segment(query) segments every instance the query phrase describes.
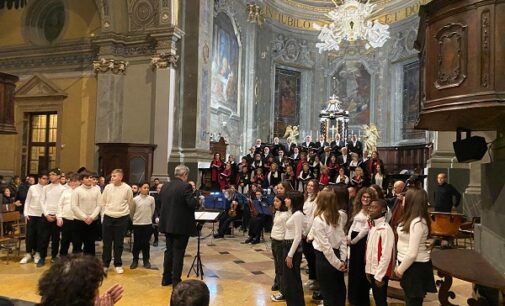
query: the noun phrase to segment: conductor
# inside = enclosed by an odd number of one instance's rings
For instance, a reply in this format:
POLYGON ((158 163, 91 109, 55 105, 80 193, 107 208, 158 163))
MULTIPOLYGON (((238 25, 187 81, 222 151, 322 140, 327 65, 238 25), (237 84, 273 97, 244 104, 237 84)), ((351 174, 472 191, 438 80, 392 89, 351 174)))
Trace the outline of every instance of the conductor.
POLYGON ((189 168, 184 165, 178 165, 175 169, 175 180, 163 185, 160 194, 161 203, 159 231, 166 234, 166 249, 164 254, 163 273, 161 285, 167 286, 172 284, 174 288, 181 280, 181 276, 185 252, 188 242, 190 236, 196 236, 197 234, 194 212, 197 206, 197 200, 195 199, 191 185, 187 183, 189 172, 189 168))

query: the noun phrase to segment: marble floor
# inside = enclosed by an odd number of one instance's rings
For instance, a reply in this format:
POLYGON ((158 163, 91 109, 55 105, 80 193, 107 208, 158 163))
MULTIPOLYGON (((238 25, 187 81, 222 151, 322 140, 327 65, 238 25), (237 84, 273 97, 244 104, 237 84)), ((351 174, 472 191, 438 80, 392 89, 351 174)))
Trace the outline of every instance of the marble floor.
MULTIPOLYGON (((211 305, 238 305, 245 306, 281 305, 285 303, 275 303, 270 300, 274 271, 270 247, 269 243, 262 243, 255 245, 239 243, 246 239, 242 232, 236 231, 236 236, 217 240, 207 237, 201 241, 201 255, 204 272, 204 280, 210 290, 211 296, 211 305)), ((119 276, 111 269, 101 288, 103 291, 115 283, 121 283, 126 289, 122 299, 117 305, 168 305, 172 287, 164 287, 160 286, 163 257, 163 243, 157 247, 151 247, 151 253, 153 268, 148 270, 141 268, 130 270, 131 254, 127 250, 123 254, 125 273, 119 276)), ((36 268, 33 263, 21 265, 16 261, 11 261, 6 265, 2 252, 0 260, 0 295, 30 301, 40 301, 37 292, 37 281, 44 270, 48 268, 49 264, 42 268, 36 268)), ((471 284, 454 279, 453 288, 456 294, 456 299, 450 301, 457 305, 466 305, 466 300, 471 294, 471 284)), ((193 238, 189 241, 183 271, 183 279, 187 275, 196 252, 197 241, 193 238)), ((439 305, 436 295, 432 294, 425 299, 425 305, 439 305)), ((305 299, 307 305, 317 305, 316 301, 311 301, 311 290, 305 289, 305 299)), ((209 225, 202 230, 202 236, 207 236, 213 228, 209 225)), ((389 305, 403 305, 402 301, 390 299, 389 305)), ((307 274, 302 272, 302 280, 307 281, 307 274)), ((196 278, 195 273, 191 272, 190 278, 196 278)), ((97 251, 101 251, 101 246, 97 246, 97 251)), ((302 261, 302 267, 306 265, 302 261)))

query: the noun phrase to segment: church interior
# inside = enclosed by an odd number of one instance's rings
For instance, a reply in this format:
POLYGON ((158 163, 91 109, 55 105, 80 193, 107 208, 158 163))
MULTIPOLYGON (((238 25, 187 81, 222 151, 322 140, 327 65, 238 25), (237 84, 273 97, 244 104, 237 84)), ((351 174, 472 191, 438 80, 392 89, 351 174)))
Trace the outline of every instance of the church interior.
MULTIPOLYGON (((265 147, 291 157, 293 145, 303 153, 323 156, 326 148, 340 158, 345 147, 364 163, 378 156, 388 184, 383 184, 385 195, 396 180, 407 181, 414 176, 433 206, 436 200, 437 178, 441 172, 461 196, 460 204, 451 209, 441 231, 451 227, 454 233, 442 235, 442 244, 430 252, 438 292, 426 295, 423 305, 503 305, 505 290, 505 138, 505 40, 505 0, 231 0, 0 0, 0 173, 2 192, 15 177, 38 176, 41 172, 56 168, 66 173, 84 167, 107 179, 113 169, 122 168, 126 184, 136 184, 157 179, 164 184, 174 180, 174 168, 181 163, 190 169, 189 175, 205 197, 215 197, 211 162, 217 152, 225 162, 231 157, 237 162, 265 147), (357 142, 364 147, 353 152, 357 142)), ((275 275, 269 231, 264 231, 258 244, 243 244, 248 235, 243 228, 233 228, 222 237, 213 238, 218 223, 206 222, 202 230, 201 256, 203 264, 203 279, 210 292, 210 305, 274 305, 271 288, 275 275)), ((19 265, 26 244, 20 238, 17 253, 4 230, 10 207, 2 205, 0 248, 0 297, 39 303, 37 280, 50 266, 19 265)), ((152 269, 125 270, 124 274, 109 273, 101 289, 120 282, 126 290, 117 305, 168 305, 172 288, 160 286, 165 240, 160 234, 160 246, 151 246, 152 269)), ((197 238, 190 238, 184 261, 183 278, 200 278, 189 268, 197 250, 197 238)), ((405 305, 404 295, 399 281, 389 280, 388 305, 405 305)), ((319 305, 311 290, 304 286, 305 305, 319 305)), ((131 237, 125 237, 124 263, 131 263, 131 237)), ((301 265, 302 282, 310 281, 305 258, 301 265)), ((438 215, 432 212, 432 235, 438 215)), ((97 242, 97 254, 101 254, 101 242, 97 242)))

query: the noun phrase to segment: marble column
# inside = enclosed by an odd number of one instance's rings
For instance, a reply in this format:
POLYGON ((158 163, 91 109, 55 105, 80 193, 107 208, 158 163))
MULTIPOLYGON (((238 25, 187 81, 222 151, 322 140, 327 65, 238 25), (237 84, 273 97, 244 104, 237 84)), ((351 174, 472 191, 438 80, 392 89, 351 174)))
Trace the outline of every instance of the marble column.
MULTIPOLYGON (((255 78, 256 76, 256 68, 255 70, 256 62, 256 48, 245 48, 245 81, 244 94, 245 100, 243 120, 243 129, 241 143, 241 155, 244 155, 248 153, 248 149, 255 141, 253 133, 255 130, 254 106, 259 94, 257 91, 258 90, 255 78)), ((255 46, 257 37, 257 25, 250 22, 247 26, 246 35, 248 44, 255 46)))
POLYGON ((493 140, 490 150, 491 158, 489 163, 481 164, 481 194, 480 209, 481 223, 475 226, 475 249, 481 253, 498 271, 505 274, 505 263, 503 259, 505 255, 505 225, 505 212, 504 208, 505 194, 505 177, 503 174, 505 171, 505 127, 497 128, 496 136, 491 133, 486 133, 486 141, 493 140))
POLYGON ((168 171, 168 163, 171 157, 174 143, 174 134, 175 128, 174 124, 176 92, 176 70, 179 57, 176 53, 175 44, 180 38, 180 33, 169 37, 156 38, 160 40, 158 44, 161 48, 158 49, 157 54, 152 57, 151 62, 154 73, 153 97, 154 101, 154 120, 153 141, 157 146, 154 152, 153 163, 153 171, 151 179, 157 178, 161 181, 169 181, 171 175, 168 171))
POLYGON ((154 93, 154 129, 153 134, 154 142, 157 146, 154 151, 153 164, 153 170, 152 179, 159 178, 161 182, 168 181, 170 176, 168 172, 168 163, 173 147, 174 133, 175 79, 176 76, 175 65, 177 61, 177 56, 173 55, 169 57, 163 54, 155 56, 152 60, 155 78, 153 91, 154 93))
POLYGON ((96 143, 106 143, 121 142, 122 138, 123 110, 123 91, 126 68, 128 64, 127 62, 120 60, 101 58, 93 63, 93 68, 97 76, 97 107, 95 139, 96 143))

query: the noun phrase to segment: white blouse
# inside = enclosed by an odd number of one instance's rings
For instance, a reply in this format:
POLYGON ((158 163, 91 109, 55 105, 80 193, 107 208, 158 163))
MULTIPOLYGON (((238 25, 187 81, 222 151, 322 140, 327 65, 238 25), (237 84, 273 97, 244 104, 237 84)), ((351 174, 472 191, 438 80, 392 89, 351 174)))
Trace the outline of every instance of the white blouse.
POLYGON ((339 211, 340 216, 338 225, 335 227, 326 223, 323 215, 318 216, 314 220, 312 228, 309 234, 309 239, 313 239, 313 248, 323 253, 330 264, 337 269, 338 269, 344 264, 347 257, 347 248, 345 235, 342 229, 344 225, 343 224, 346 218, 345 213, 339 211), (335 254, 333 249, 338 249, 340 253, 340 259, 335 254))
POLYGON ((286 230, 284 240, 294 240, 288 253, 288 257, 292 257, 298 248, 301 241, 302 236, 303 224, 303 219, 304 215, 301 211, 297 211, 290 216, 286 223, 286 230))
POLYGON ((398 261, 401 263, 397 269, 402 274, 415 262, 428 262, 430 259, 430 255, 427 248, 426 243, 429 231, 426 221, 419 217, 412 220, 409 229, 409 233, 404 232, 401 223, 397 228, 398 238, 397 247, 398 251, 397 256, 398 261))
POLYGON ((368 215, 364 213, 363 208, 359 213, 354 216, 353 221, 348 233, 348 239, 352 241, 351 242, 351 244, 355 244, 358 242, 367 235, 369 231, 368 216, 368 215), (351 236, 351 235, 353 231, 358 233, 358 235, 351 240, 351 236))
POLYGON ((288 211, 277 211, 274 217, 273 224, 271 232, 271 239, 279 240, 283 240, 285 235, 286 229, 286 223, 289 218, 292 214, 288 211))

